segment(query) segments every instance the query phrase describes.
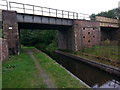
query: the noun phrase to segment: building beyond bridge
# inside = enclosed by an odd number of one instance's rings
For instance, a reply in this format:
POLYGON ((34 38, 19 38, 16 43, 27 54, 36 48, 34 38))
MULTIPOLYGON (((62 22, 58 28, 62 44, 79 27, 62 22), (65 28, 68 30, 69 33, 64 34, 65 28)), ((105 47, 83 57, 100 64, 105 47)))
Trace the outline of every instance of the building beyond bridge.
MULTIPOLYGON (((67 16, 68 17, 64 17, 65 14, 63 13, 66 11, 61 10, 61 15, 62 17, 59 16, 60 12, 60 10, 54 9, 55 11, 55 16, 50 16, 52 13, 50 7, 49 10, 49 15, 43 15, 43 10, 41 15, 35 14, 34 14, 35 12, 31 13, 33 14, 28 14, 28 13, 24 11, 26 10, 25 8, 23 9, 24 13, 16 12, 18 11, 4 10, 0 10, 0 30, 4 31, 3 32, 3 38, 7 40, 9 55, 16 54, 19 52, 20 45, 19 38, 19 31, 22 29, 31 29, 36 30, 34 29, 41 30, 57 30, 59 31, 58 40, 58 47, 61 49, 65 49, 77 51, 84 47, 89 47, 97 45, 99 45, 102 40, 107 40, 105 39, 113 40, 117 40, 118 38, 118 31, 119 33, 118 27, 119 29, 118 22, 119 24, 118 20, 109 18, 101 17, 97 16, 95 21, 81 19, 77 18, 79 17, 78 13, 72 12, 67 11, 67 16), (69 17, 73 16, 72 17, 72 18, 69 17)), ((33 9, 35 9, 35 6, 33 6, 33 9)), ((23 5, 25 5, 24 3, 23 5)))

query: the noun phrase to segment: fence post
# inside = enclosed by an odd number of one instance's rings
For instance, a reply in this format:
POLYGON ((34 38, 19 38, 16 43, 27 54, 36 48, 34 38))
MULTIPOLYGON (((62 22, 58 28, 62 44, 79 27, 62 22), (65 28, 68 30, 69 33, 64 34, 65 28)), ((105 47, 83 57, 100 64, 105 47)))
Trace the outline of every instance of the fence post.
POLYGON ((68 20, 69 18, 69 10, 68 12, 68 20))
POLYGON ((33 15, 34 13, 34 4, 33 6, 33 15))
POLYGON ((85 14, 83 17, 84 21, 85 19, 85 14))
POLYGON ((50 8, 49 7, 49 17, 51 14, 50 8))
POLYGON ((62 18, 64 18, 64 12, 63 14, 64 11, 62 9, 62 18))
POLYGON ((57 8, 56 10, 56 18, 57 16, 57 8))
POLYGON ((78 19, 78 13, 76 13, 76 19, 78 19))
POLYGON ((9 7, 11 11, 11 2, 9 2, 9 7))
POLYGON ((41 7, 41 10, 43 16, 43 7, 41 7))
POLYGON ((25 4, 23 4, 23 11, 25 14, 25 4))
POLYGON ((74 18, 74 11, 73 13, 73 20, 74 18))
POLYGON ((6 1, 7 11, 8 9, 8 1, 6 0, 6 1))

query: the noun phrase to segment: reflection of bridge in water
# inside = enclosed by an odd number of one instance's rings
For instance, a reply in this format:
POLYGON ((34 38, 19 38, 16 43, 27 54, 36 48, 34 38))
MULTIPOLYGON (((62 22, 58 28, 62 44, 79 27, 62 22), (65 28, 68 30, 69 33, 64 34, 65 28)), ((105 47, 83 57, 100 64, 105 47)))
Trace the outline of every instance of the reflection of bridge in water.
POLYGON ((0 1, 5 3, 1 3, 0 6, 3 9, 1 10, 0 11, 0 29, 4 30, 3 31, 4 40, 5 39, 6 39, 8 43, 8 46, 9 54, 18 53, 19 51, 19 30, 22 29, 34 29, 45 30, 43 29, 49 30, 47 29, 53 30, 57 30, 59 31, 58 40, 58 45, 60 49, 65 49, 78 51, 79 50, 83 47, 85 47, 99 45, 102 40, 110 39, 111 40, 117 40, 118 38, 118 31, 119 33, 118 26, 118 20, 104 17, 101 17, 97 16, 95 21, 93 21, 89 19, 89 15, 80 13, 73 12, 62 10, 55 9, 44 7, 27 4, 13 2, 9 2, 9 3, 4 0, 0 1))

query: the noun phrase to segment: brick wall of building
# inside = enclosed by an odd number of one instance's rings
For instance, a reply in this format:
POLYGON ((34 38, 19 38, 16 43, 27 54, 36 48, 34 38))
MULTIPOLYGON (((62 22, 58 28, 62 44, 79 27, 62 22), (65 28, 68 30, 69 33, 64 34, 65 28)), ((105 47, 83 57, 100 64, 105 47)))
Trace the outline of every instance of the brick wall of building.
POLYGON ((9 55, 8 48, 7 40, 5 39, 0 38, 0 60, 2 61, 6 59, 6 57, 7 59, 9 55))

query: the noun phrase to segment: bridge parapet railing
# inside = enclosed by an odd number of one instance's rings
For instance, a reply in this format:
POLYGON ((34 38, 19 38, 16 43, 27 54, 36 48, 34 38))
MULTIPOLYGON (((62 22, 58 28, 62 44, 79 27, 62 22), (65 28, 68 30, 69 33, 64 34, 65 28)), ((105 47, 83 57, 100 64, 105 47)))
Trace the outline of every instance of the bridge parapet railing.
POLYGON ((35 14, 46 16, 50 16, 64 18, 78 19, 78 13, 69 11, 62 10, 56 9, 45 7, 38 6, 27 4, 20 3, 14 2, 9 2, 10 10, 16 10, 16 8, 18 12, 26 13, 35 14))
POLYGON ((20 13, 25 13, 38 15, 49 16, 62 18, 75 19, 83 19, 90 20, 89 17, 89 15, 87 14, 80 13, 74 12, 63 10, 56 9, 45 7, 38 6, 34 5, 26 4, 21 3, 13 2, 10 1, 9 3, 5 0, 0 0, 1 3, 0 6, 4 6, 4 8, 7 7, 6 9, 9 10, 14 10, 20 13), (2 1, 4 2, 1 2, 2 1))
POLYGON ((7 10, 8 10, 8 1, 4 0, 0 0, 0 9, 7 10))
POLYGON ((74 12, 67 11, 63 10, 56 9, 45 7, 38 6, 27 4, 20 3, 14 2, 9 2, 10 11, 11 10, 17 10, 17 12, 24 13, 34 14, 46 16, 50 16, 57 17, 66 18, 77 19, 78 17, 78 13, 74 12))

